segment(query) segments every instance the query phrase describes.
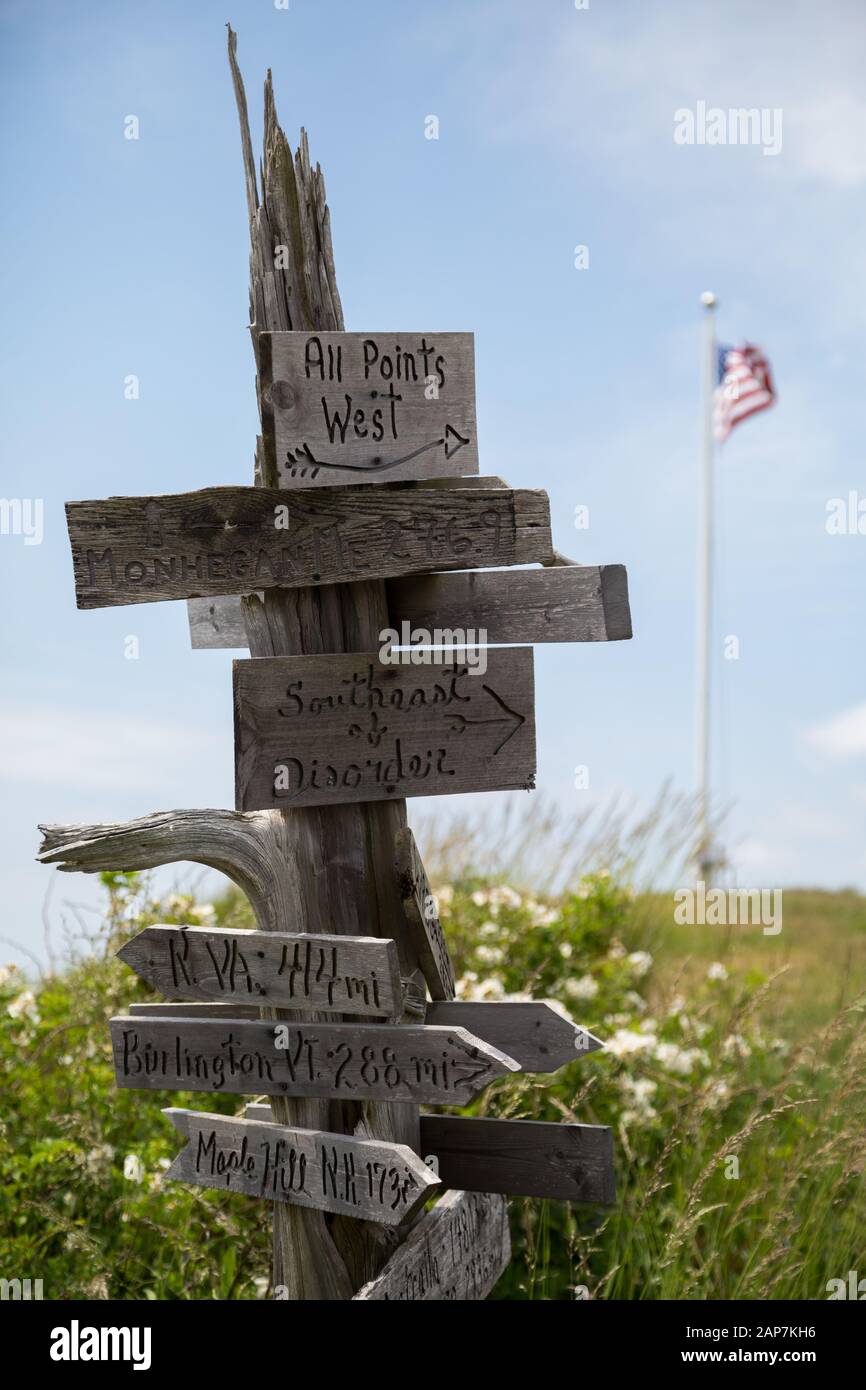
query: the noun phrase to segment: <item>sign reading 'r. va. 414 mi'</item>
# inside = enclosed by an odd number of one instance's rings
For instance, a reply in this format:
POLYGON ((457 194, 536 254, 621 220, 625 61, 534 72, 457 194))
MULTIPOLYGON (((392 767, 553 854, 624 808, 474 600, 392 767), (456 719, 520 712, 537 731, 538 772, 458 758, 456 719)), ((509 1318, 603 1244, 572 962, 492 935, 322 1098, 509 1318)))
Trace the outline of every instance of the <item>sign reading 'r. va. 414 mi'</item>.
POLYGON ((263 435, 267 451, 273 449, 277 480, 281 487, 314 487, 376 480, 413 480, 478 473, 478 457, 475 414, 474 339, 472 333, 418 333, 280 332, 259 335, 259 348, 262 377, 263 435))
POLYGON ((533 665, 531 647, 489 651, 486 674, 477 674, 457 659, 444 666, 420 668, 384 664, 372 653, 253 659, 234 662, 236 805, 238 811, 346 803, 497 789, 529 789, 534 785, 535 761, 533 665))

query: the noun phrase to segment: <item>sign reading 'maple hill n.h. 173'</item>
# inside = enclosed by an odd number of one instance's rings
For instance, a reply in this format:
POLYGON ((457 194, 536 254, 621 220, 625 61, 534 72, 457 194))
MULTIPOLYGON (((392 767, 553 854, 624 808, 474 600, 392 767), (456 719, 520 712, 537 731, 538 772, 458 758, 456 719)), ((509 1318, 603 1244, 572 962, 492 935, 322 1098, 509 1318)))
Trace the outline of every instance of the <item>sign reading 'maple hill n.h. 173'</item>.
POLYGON ((273 448, 279 486, 304 488, 378 480, 400 480, 458 476, 478 473, 475 409, 474 338, 471 333, 419 333, 277 332, 259 336, 262 377, 263 433, 267 450, 273 448))

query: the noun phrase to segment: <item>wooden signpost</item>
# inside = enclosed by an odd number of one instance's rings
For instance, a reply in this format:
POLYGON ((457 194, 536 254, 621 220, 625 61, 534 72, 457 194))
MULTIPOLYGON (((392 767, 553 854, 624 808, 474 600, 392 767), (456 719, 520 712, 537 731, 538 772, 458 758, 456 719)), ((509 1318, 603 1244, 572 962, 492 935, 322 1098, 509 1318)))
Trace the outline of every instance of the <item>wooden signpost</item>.
POLYGON ((469 490, 465 489, 383 490, 371 485, 361 488, 324 488, 311 493, 263 488, 226 487, 155 497, 122 497, 66 503, 78 608, 87 609, 211 595, 249 594, 268 589, 331 584, 446 569, 520 564, 552 558, 548 496, 539 490, 469 490))
POLYGON ((437 1176, 407 1146, 288 1127, 254 1120, 169 1108, 163 1112, 188 1141, 165 1174, 167 1178, 230 1191, 392 1225, 404 1223, 426 1201, 438 1184, 437 1176))
POLYGON ((365 1285, 354 1297, 357 1301, 478 1301, 486 1298, 510 1260, 511 1252, 506 1200, 500 1195, 450 1191, 421 1219, 376 1278, 365 1285))
POLYGON ((236 1019, 137 1018, 123 1015, 110 1021, 117 1085, 130 1088, 218 1091, 227 1093, 322 1097, 464 1105, 493 1079, 520 1070, 514 1060, 458 1027, 310 1022, 294 1024, 236 1019))
POLYGON ((512 643, 618 640, 632 635, 623 567, 575 566, 552 549, 548 496, 478 474, 472 334, 344 332, 322 174, 311 165, 305 135, 294 158, 279 126, 268 77, 260 188, 233 35, 229 29, 229 56, 241 127, 251 244, 251 324, 262 431, 256 450, 256 485, 67 504, 77 605, 85 609, 173 599, 190 599, 193 646, 245 646, 253 658, 234 663, 236 811, 164 811, 121 825, 47 826, 41 859, 66 871, 131 870, 190 859, 229 875, 251 900, 257 931, 149 926, 120 950, 123 959, 174 1003, 137 1005, 110 1025, 118 1086, 271 1097, 241 1118, 170 1108, 164 1113, 187 1140, 167 1176, 272 1202, 275 1282, 294 1299, 440 1300, 486 1298, 510 1256, 505 1193, 607 1203, 614 1198, 611 1137, 606 1128, 420 1114, 419 1105, 464 1106, 489 1083, 519 1070, 552 1072, 602 1044, 542 1001, 478 1004, 458 1000, 446 938, 405 810, 407 796, 532 787, 536 773, 532 649, 512 643), (439 1183, 453 1189, 426 1215, 420 1210, 439 1183), (382 1241, 382 1226, 398 1226, 399 1245, 382 1241))
POLYGON ((261 335, 264 439, 272 441, 279 487, 312 487, 389 480, 452 476, 478 472, 475 408, 474 340, 472 333, 282 333, 261 335))
POLYGON ((261 1005, 302 1010, 320 1009, 386 1018, 398 1018, 404 1009, 397 948, 393 941, 369 937, 343 937, 155 925, 145 929, 119 950, 118 955, 155 989, 172 999, 257 1001, 261 1005))
POLYGON ((395 840, 395 864, 400 883, 400 891, 408 926, 413 938, 424 977, 433 1000, 449 1000, 455 997, 455 984, 453 967, 433 894, 411 829, 407 826, 399 831, 395 840))
POLYGON ((425 667, 384 664, 376 653, 235 661, 234 668, 236 807, 244 812, 268 807, 326 805, 505 788, 532 788, 535 775, 534 699, 532 650, 525 647, 489 653, 485 675, 474 674, 458 653, 449 664, 425 667))

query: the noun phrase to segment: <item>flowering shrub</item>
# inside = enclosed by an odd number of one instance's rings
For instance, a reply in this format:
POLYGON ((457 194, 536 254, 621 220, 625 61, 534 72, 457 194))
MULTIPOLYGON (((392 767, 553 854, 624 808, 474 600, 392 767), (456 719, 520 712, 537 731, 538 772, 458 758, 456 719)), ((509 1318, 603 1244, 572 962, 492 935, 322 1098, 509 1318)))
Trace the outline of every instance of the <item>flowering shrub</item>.
MULTIPOLYGON (((475 878, 440 886, 435 893, 459 980, 458 996, 468 999, 543 999, 602 1038, 605 1046, 550 1075, 507 1077, 490 1086, 467 1113, 612 1126, 619 1197, 611 1209, 517 1200, 512 1203, 513 1261, 496 1290, 497 1298, 822 1298, 829 1279, 866 1267, 863 1135, 866 1118, 866 1032, 861 1004, 849 1005, 816 1036, 794 1027, 784 1036, 767 1022, 774 981, 709 960, 687 987, 660 971, 646 926, 646 904, 605 874, 594 874, 554 900, 475 878)), ((162 1181, 179 1141, 159 1111, 166 1104, 203 1108, 204 1096, 116 1089, 106 1020, 149 992, 113 954, 128 937, 151 923, 253 925, 247 902, 233 889, 211 907, 184 893, 153 901, 145 877, 109 874, 106 925, 93 954, 35 983, 13 967, 0 967, 0 1066, 4 1072, 0 1118, 0 1276, 42 1278, 46 1298, 253 1298, 267 1293, 270 1261, 269 1208, 240 1196, 162 1181)), ((205 1108, 235 1114, 239 1098, 208 1093, 205 1108)))

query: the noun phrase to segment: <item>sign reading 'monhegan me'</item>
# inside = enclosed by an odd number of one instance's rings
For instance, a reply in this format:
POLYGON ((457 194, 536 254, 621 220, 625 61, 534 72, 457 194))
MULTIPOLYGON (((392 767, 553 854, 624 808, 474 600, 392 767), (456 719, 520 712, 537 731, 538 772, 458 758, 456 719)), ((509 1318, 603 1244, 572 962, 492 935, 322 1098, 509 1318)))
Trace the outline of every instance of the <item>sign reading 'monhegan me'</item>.
POLYGON ((305 488, 379 480, 415 480, 479 473, 475 412, 474 341, 473 333, 414 333, 278 332, 259 336, 262 379, 263 437, 266 449, 274 449, 279 486, 305 488))
POLYGON ((373 486, 329 488, 311 492, 258 488, 209 488, 195 493, 71 502, 66 507, 79 608, 92 608, 224 594, 245 594, 275 587, 294 587, 354 581, 446 569, 505 566, 552 559, 548 496, 539 490, 424 488, 416 491, 373 486))

